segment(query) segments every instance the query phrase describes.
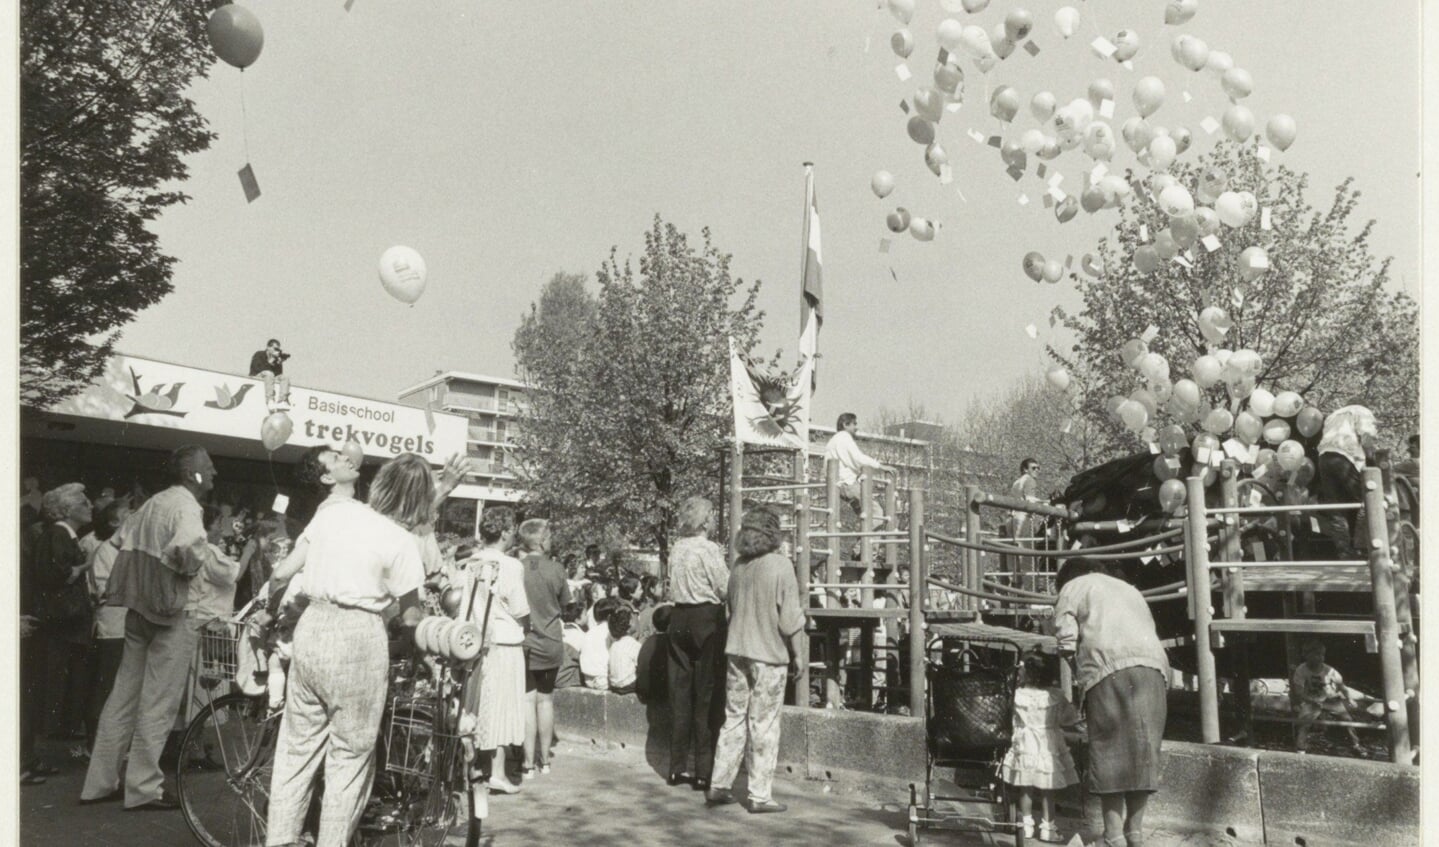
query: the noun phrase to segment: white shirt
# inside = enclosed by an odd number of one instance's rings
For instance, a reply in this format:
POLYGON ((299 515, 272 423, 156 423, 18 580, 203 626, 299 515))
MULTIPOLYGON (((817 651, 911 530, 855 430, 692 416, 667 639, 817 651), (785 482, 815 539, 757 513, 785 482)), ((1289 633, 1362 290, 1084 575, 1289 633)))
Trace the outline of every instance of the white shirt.
MULTIPOLYGON (((119 549, 118 545, 110 542, 119 540, 118 533, 109 541, 101 542, 91 556, 90 574, 97 598, 103 598, 119 549)), ((123 606, 102 605, 97 607, 95 621, 95 637, 101 639, 123 639, 125 635, 125 621, 128 610, 123 606)))
POLYGON ((382 612, 392 601, 422 586, 425 575, 416 538, 397 523, 381 515, 366 505, 350 498, 331 498, 318 510, 299 540, 308 544, 303 568, 305 593, 313 599, 378 613, 382 612))
POLYGON ((641 645, 634 637, 627 635, 610 645, 608 673, 610 688, 622 688, 636 684, 638 657, 641 645))
POLYGON ((586 631, 577 623, 565 623, 563 626, 562 637, 564 644, 568 647, 573 649, 578 653, 582 651, 586 635, 586 631))
POLYGON ((517 619, 530 615, 530 609, 523 579, 523 565, 516 559, 493 549, 482 549, 468 561, 468 574, 463 580, 464 589, 460 609, 471 608, 470 620, 483 629, 487 601, 492 584, 495 599, 490 604, 490 621, 487 635, 498 645, 521 645, 524 641, 524 632, 517 619), (473 589, 475 595, 472 608, 470 594, 473 589))
POLYGON ((858 446, 852 435, 843 429, 830 438, 825 447, 825 460, 837 462, 839 466, 838 481, 841 485, 851 485, 857 483, 860 469, 865 467, 879 469, 883 467, 882 463, 865 454, 858 446))
POLYGON ((597 683, 589 687, 608 688, 609 650, 611 639, 607 624, 599 624, 586 632, 583 645, 580 651, 580 670, 588 686, 593 679, 597 683))

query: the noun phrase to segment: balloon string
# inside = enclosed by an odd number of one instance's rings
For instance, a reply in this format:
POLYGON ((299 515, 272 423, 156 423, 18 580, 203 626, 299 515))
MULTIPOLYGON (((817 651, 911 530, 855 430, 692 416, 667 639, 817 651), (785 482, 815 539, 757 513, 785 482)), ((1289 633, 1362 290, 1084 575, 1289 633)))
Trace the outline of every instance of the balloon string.
POLYGON ((240 70, 240 101, 242 109, 242 141, 246 165, 250 164, 250 156, 248 148, 247 111, 245 98, 244 75, 243 69, 240 70))

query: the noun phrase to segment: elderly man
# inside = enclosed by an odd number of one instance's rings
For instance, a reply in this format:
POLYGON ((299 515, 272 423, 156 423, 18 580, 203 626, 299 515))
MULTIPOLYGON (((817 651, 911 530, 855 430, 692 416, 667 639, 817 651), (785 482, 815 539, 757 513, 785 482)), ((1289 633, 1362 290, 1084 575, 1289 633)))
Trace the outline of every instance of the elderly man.
POLYGON ((106 700, 80 801, 83 805, 124 799, 125 810, 173 810, 179 805, 164 789, 159 759, 178 709, 203 618, 196 606, 210 591, 201 581, 220 586, 232 585, 237 575, 233 563, 219 561, 208 544, 200 498, 212 489, 216 470, 205 449, 187 445, 172 452, 168 466, 173 484, 142 505, 120 531, 120 549, 107 586, 106 603, 127 608, 124 653, 110 696, 106 700), (124 787, 120 785, 121 755, 129 748, 124 787))

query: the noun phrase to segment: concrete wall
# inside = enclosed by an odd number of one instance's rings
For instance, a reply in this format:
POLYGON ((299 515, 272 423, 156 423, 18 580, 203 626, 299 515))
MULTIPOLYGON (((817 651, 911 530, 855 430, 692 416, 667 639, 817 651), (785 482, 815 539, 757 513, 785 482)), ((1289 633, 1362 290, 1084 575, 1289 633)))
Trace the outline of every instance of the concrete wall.
MULTIPOLYGON (((1382 763, 1166 741, 1161 791, 1151 801, 1145 827, 1212 836, 1225 843, 1318 847, 1349 845, 1400 847, 1419 844, 1419 768, 1382 763)), ((837 790, 883 794, 907 804, 907 785, 924 782, 926 757, 923 725, 919 719, 851 712, 784 707, 778 773, 788 777, 823 781, 837 790)), ((555 692, 557 732, 568 741, 641 751, 657 773, 668 773, 669 711, 663 704, 641 704, 635 697, 569 687, 555 692)), ((1085 816, 1095 820, 1098 811, 1091 799, 1085 816)))

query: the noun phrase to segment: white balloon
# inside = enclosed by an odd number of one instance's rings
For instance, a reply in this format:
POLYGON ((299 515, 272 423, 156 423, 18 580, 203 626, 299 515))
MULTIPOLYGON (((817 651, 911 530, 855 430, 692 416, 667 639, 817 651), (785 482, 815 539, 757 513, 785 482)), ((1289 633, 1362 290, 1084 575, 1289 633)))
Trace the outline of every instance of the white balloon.
POLYGON ((952 18, 946 18, 939 23, 937 30, 937 39, 941 46, 951 53, 957 52, 961 48, 964 27, 960 22, 952 18))
POLYGON ((1032 128, 1027 130, 1021 135, 1020 142, 1020 146, 1027 154, 1036 155, 1044 147, 1045 141, 1045 135, 1041 130, 1032 128))
POLYGON ((1226 52, 1218 51, 1211 51, 1206 62, 1206 69, 1220 75, 1224 74, 1234 66, 1234 62, 1232 56, 1226 52))
POLYGON ((1193 199, 1189 191, 1182 185, 1176 184, 1166 188, 1159 196, 1159 204, 1163 213, 1172 218, 1185 216, 1191 214, 1194 209, 1193 199))
POLYGON ((1166 170, 1173 162, 1177 153, 1177 147, 1173 139, 1167 136, 1158 136, 1151 141, 1148 150, 1152 167, 1158 170, 1166 170))
POLYGON ((889 172, 882 170, 876 172, 872 178, 871 185, 873 191, 878 198, 883 198, 889 195, 894 188, 894 178, 889 172))
POLYGON ((915 10, 915 4, 914 0, 888 0, 888 7, 891 13, 903 24, 908 24, 915 10))
POLYGON ((1249 395, 1249 407, 1254 414, 1262 418, 1268 417, 1274 413, 1275 403, 1275 395, 1263 388, 1257 388, 1249 395))
POLYGON ((1072 6, 1066 6, 1059 9, 1055 15, 1055 23, 1062 36, 1067 39, 1075 34, 1080 24, 1080 12, 1072 6))
POLYGON ((1055 96, 1049 91, 1041 91, 1034 95, 1030 104, 1031 112, 1037 120, 1044 122, 1054 115, 1057 103, 1055 96))
POLYGON ((424 260, 417 251, 405 246, 395 246, 386 250, 382 255, 379 265, 379 273, 382 284, 387 292, 396 299, 408 304, 416 302, 423 293, 427 282, 427 268, 424 260))

